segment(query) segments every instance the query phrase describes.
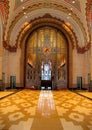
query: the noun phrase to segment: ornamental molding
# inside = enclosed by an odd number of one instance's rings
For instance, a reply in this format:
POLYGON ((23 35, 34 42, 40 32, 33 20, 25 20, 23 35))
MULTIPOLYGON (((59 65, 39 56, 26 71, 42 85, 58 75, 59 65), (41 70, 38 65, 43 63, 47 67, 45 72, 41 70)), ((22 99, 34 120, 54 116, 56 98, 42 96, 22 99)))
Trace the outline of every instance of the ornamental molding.
MULTIPOLYGON (((28 13, 37 9, 44 8, 50 8, 54 9, 59 10, 67 14, 71 11, 70 10, 65 7, 64 7, 61 5, 56 4, 52 3, 37 3, 39 4, 35 4, 31 6, 30 6, 26 9, 22 10, 15 18, 12 22, 7 33, 7 37, 8 38, 4 39, 4 43, 6 43, 6 45, 4 45, 4 47, 7 46, 6 48, 15 48, 17 49, 18 45, 17 46, 17 41, 16 39, 16 44, 13 46, 11 46, 9 45, 10 39, 11 34, 14 27, 20 19, 24 16, 24 12, 28 13)), ((85 45, 85 46, 81 48, 80 46, 79 48, 78 41, 77 43, 76 41, 77 50, 80 50, 77 52, 81 53, 85 53, 83 52, 87 51, 86 47, 89 46, 90 43, 87 43, 87 35, 84 27, 82 22, 81 22, 80 18, 78 18, 76 14, 75 15, 73 11, 70 12, 73 14, 71 16, 76 22, 79 26, 80 27, 84 37, 85 45)), ((72 31, 74 35, 74 31, 72 29, 72 31)), ((76 40, 77 41, 77 37, 76 40)), ((14 49, 10 49, 12 50, 14 49)), ((20 35, 20 32, 19 33, 20 35)), ((75 36, 76 38, 76 35, 75 36)))
MULTIPOLYGON (((90 7, 92 4, 92 0, 87 0, 86 6, 85 11, 86 9, 86 15, 85 13, 86 17, 87 25, 89 34, 90 40, 91 40, 90 27, 90 7)), ((92 41, 90 41, 90 42, 91 42, 92 41)))
POLYGON ((31 21, 29 22, 31 23, 29 23, 20 30, 22 31, 20 31, 16 41, 17 45, 19 42, 21 47, 21 44, 23 40, 23 39, 27 33, 27 37, 35 30, 38 28, 45 27, 45 26, 50 27, 56 28, 57 29, 64 34, 67 39, 68 35, 69 37, 72 42, 72 48, 76 47, 77 39, 75 34, 72 29, 67 26, 64 21, 59 20, 61 19, 55 19, 57 18, 53 17, 49 14, 45 14, 43 17, 39 17, 31 21))
POLYGON ((8 20, 9 12, 9 0, 0 0, 0 4, 4 7, 5 15, 4 13, 5 17, 4 25, 3 34, 3 39, 4 37, 6 28, 8 20))

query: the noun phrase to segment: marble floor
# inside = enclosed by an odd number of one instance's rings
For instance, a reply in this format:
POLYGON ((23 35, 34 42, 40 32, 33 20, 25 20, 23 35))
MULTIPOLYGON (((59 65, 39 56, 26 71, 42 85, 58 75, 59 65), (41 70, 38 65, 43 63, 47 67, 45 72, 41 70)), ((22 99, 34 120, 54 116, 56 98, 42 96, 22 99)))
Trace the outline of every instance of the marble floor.
POLYGON ((39 91, 34 91, 25 89, 0 100, 0 130, 92 130, 92 101, 73 92, 68 90, 56 91, 45 90, 39 91))

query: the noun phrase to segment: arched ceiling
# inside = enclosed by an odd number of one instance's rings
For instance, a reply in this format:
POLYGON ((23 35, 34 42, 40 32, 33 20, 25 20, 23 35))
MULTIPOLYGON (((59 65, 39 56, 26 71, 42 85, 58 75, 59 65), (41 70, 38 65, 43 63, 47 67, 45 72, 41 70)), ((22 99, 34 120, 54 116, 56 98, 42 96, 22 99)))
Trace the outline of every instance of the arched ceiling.
MULTIPOLYGON (((45 16, 47 15, 45 14, 49 14, 51 17, 60 21, 64 21, 64 24, 67 25, 68 29, 72 30, 72 31, 75 36, 76 42, 76 46, 80 53, 86 52, 88 48, 89 50, 90 45, 90 41, 89 24, 89 15, 88 17, 89 11, 89 7, 92 2, 91 0, 30 0, 1 0, 0 3, 0 10, 2 13, 4 24, 4 47, 9 50, 16 50, 16 49, 15 45, 18 43, 16 43, 21 31, 26 28, 25 23, 29 23, 30 26, 31 22, 32 21, 39 18, 39 19, 45 16)), ((66 31, 68 30, 66 29, 65 29, 66 31)), ((18 45, 17 46, 18 48, 18 45)))

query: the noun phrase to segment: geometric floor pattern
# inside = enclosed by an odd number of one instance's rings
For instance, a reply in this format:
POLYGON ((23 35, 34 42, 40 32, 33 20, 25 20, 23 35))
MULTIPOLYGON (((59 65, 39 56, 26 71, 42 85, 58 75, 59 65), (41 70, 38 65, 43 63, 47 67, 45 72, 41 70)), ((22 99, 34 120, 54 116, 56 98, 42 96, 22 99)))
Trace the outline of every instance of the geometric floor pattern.
POLYGON ((0 91, 0 99, 1 99, 8 96, 9 95, 11 95, 18 91, 19 90, 13 89, 8 89, 10 90, 0 91))
POLYGON ((85 91, 81 90, 75 90, 77 91, 73 91, 79 94, 92 100, 92 92, 89 92, 86 90, 87 91, 83 90, 85 91))
POLYGON ((63 130, 92 130, 92 101, 90 101, 90 100, 86 98, 76 94, 70 91, 63 91, 65 92, 61 91, 62 92, 56 91, 58 92, 53 92, 55 102, 57 111, 58 113, 59 118, 60 118, 62 126, 63 126, 63 130))
POLYGON ((92 101, 75 93, 71 91, 66 90, 56 91, 45 91, 47 90, 37 91, 27 90, 25 89, 7 97, 0 100, 0 130, 92 130, 92 101))

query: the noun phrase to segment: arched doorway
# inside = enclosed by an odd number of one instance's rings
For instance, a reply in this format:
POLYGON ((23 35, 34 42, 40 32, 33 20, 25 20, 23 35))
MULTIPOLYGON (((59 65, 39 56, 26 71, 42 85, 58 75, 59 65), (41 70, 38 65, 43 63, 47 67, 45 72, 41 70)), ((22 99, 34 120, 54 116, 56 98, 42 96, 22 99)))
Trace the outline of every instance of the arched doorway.
POLYGON ((63 33, 61 31, 54 27, 48 26, 43 26, 45 27, 41 27, 32 32, 28 37, 26 42, 25 65, 25 87, 29 87, 29 88, 34 86, 35 89, 57 89, 67 88, 68 80, 68 44, 67 39, 63 33))
MULTIPOLYGON (((23 83, 23 87, 30 87, 31 84, 27 85, 26 82, 27 70, 28 56, 28 52, 27 54, 28 48, 28 43, 32 38, 32 36, 34 40, 34 36, 38 37, 37 32, 44 28, 49 28, 50 31, 50 28, 55 31, 56 31, 55 36, 57 33, 60 34, 64 38, 66 47, 66 66, 65 64, 66 72, 66 84, 65 86, 63 81, 61 87, 61 80, 58 80, 57 84, 53 83, 52 83, 56 88, 60 89, 64 87, 65 88, 71 88, 73 84, 73 59, 72 57, 73 53, 73 49, 76 43, 76 39, 75 35, 72 30, 64 21, 61 21, 48 15, 46 15, 41 18, 35 19, 34 20, 29 22, 30 23, 25 23, 24 27, 22 29, 18 38, 18 41, 20 45, 21 51, 21 56, 20 67, 21 65, 20 74, 20 80, 22 85, 23 83)), ((42 53, 44 54, 42 55, 47 55, 48 58, 48 56, 53 49, 46 48, 42 49, 43 47, 39 50, 46 53, 42 53), (46 52, 45 51, 46 49, 46 52)), ((57 78, 58 79, 61 74, 60 71, 56 71, 56 68, 55 71, 56 73, 53 74, 58 75, 57 78)), ((36 84, 35 84, 36 87, 40 86, 36 84)), ((40 68, 42 64, 40 61, 40 68)), ((41 73, 39 77, 41 80, 41 73)), ((52 79, 54 79, 53 75, 51 75, 52 77, 52 79)), ((56 38, 57 44, 58 42, 57 38, 56 38)), ((33 71, 31 71, 32 73, 33 73, 33 71)), ((34 71, 35 74, 37 71, 36 72, 34 71)), ((29 76, 30 78, 32 77, 30 76, 29 76)), ((56 49, 57 51, 57 46, 56 49)), ((57 58, 57 53, 56 56, 57 58)), ((36 78, 35 76, 33 77, 36 78)), ((37 43, 36 41, 35 43, 37 43)), ((35 61, 37 61, 36 59, 35 61)), ((51 65, 53 65, 52 63, 51 65)), ((36 76, 38 75, 34 74, 36 75, 36 76)), ((40 81, 39 79, 38 81, 40 81)), ((37 38, 36 39, 37 41, 37 38)))

